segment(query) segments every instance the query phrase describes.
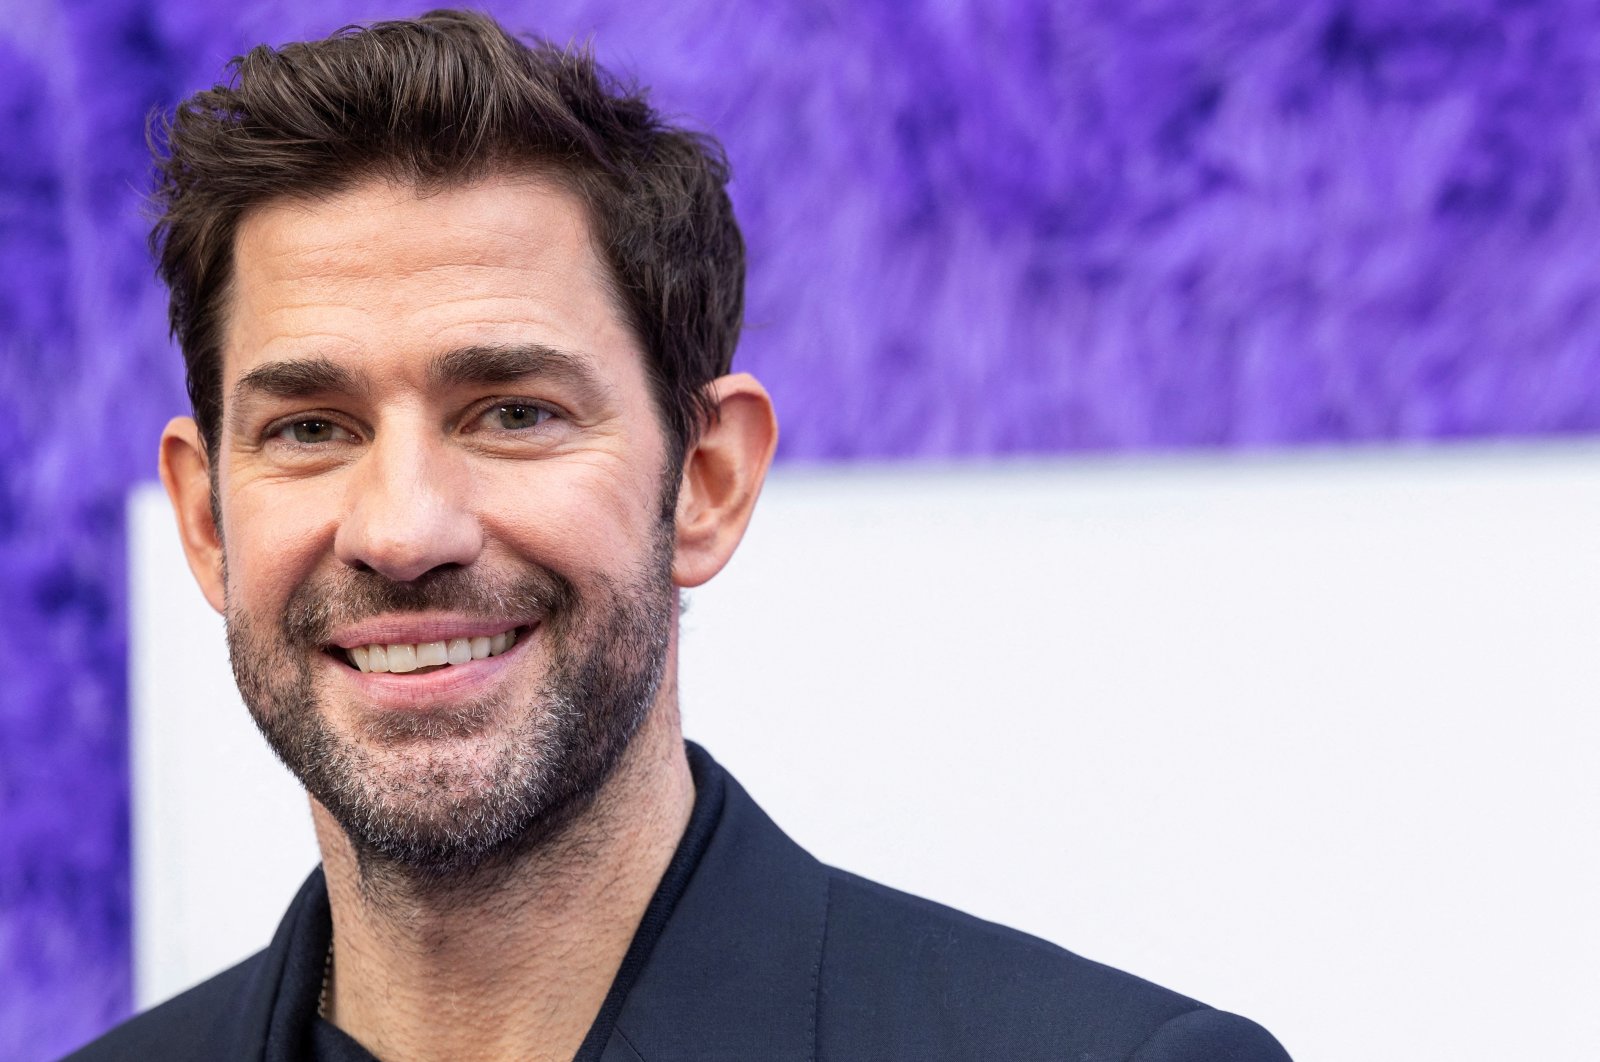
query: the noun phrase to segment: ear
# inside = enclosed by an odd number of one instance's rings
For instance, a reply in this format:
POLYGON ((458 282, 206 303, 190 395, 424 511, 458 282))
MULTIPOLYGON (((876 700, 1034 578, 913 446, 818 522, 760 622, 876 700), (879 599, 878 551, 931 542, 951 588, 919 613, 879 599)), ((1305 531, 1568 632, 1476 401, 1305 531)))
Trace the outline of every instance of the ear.
POLYGON ((191 417, 176 417, 168 423, 161 437, 159 460, 160 476, 176 516, 180 537, 191 571, 207 600, 220 614, 224 609, 223 556, 221 538, 214 519, 208 456, 200 438, 196 423, 191 417))
POLYGON ((676 548, 672 571, 674 584, 683 588, 700 586, 724 568, 745 532, 777 443, 777 423, 771 399, 760 383, 747 373, 720 377, 710 385, 719 411, 686 456, 676 512, 676 548))

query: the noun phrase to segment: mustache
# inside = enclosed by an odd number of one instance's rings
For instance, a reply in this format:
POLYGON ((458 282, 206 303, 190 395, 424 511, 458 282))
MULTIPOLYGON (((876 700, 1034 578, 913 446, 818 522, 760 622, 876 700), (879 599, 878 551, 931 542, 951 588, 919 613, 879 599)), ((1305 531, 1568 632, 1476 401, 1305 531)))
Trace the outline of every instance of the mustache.
POLYGON ((379 615, 411 612, 452 611, 492 618, 523 620, 531 617, 550 618, 567 614, 577 602, 577 592, 569 580, 544 568, 530 567, 510 579, 464 567, 440 567, 408 582, 395 582, 371 570, 345 569, 301 584, 291 595, 281 616, 281 633, 287 645, 312 648, 330 643, 335 629, 379 615))

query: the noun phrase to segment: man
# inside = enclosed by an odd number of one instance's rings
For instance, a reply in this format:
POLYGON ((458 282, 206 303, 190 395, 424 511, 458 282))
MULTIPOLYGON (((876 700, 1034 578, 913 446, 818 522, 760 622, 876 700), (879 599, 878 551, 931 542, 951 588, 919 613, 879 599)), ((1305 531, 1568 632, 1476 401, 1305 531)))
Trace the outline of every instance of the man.
POLYGON ((226 621, 234 674, 257 725, 309 792, 322 859, 265 951, 82 1050, 81 1059, 446 1060, 1022 1059, 1265 1060, 1287 1057, 1260 1027, 1034 940, 822 866, 788 840, 706 753, 682 742, 676 695, 678 589, 703 584, 727 563, 747 524, 777 441, 771 402, 755 379, 728 371, 742 318, 743 247, 724 189, 727 168, 713 142, 662 124, 640 97, 612 85, 584 55, 520 43, 483 15, 441 12, 241 58, 233 82, 187 100, 166 131, 155 238, 195 411, 165 429, 159 462, 194 576, 226 621))

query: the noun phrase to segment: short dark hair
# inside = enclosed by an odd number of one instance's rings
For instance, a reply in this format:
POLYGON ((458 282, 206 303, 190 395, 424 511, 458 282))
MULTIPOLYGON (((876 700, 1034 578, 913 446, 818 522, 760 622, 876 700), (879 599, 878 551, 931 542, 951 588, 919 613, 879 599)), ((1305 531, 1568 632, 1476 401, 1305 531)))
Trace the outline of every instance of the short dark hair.
POLYGON ((184 356, 189 396, 204 445, 215 450, 222 413, 220 349, 236 231, 244 212, 284 196, 324 194, 372 177, 410 182, 425 188, 447 187, 504 171, 528 170, 556 179, 585 202, 618 308, 645 351, 654 398, 680 458, 716 409, 705 385, 729 370, 743 319, 744 245, 725 189, 730 174, 723 150, 712 137, 668 124, 648 103, 643 89, 622 84, 598 65, 587 48, 561 48, 537 37, 524 44, 486 14, 440 9, 413 19, 346 27, 324 39, 255 49, 230 61, 230 80, 195 94, 153 122, 151 139, 157 172, 151 245, 170 294, 169 321, 184 356))

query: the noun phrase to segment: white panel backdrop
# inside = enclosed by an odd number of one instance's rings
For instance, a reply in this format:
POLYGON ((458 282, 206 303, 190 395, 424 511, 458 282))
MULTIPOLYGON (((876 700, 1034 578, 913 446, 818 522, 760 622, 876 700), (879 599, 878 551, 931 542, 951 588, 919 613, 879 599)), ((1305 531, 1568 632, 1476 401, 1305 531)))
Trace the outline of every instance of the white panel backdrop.
MULTIPOLYGON (((1029 931, 1265 1023, 1299 1060, 1595 1059, 1600 1045, 1600 447, 1576 446, 1125 459, 947 469, 784 469, 774 476, 741 552, 723 576, 689 598, 682 663, 685 728, 730 767, 782 826, 825 860, 1029 931)), ((220 625, 190 583, 158 488, 133 496, 136 983, 141 1005, 160 999, 262 946, 315 854, 302 795, 261 746, 230 683, 220 625)))

